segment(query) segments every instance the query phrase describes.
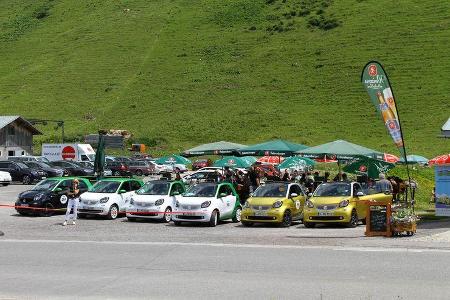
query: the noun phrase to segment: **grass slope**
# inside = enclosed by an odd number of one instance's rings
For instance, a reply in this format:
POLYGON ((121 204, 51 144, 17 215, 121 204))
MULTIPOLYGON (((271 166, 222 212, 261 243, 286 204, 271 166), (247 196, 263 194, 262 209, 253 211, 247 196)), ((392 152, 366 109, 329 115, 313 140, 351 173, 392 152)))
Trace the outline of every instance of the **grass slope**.
MULTIPOLYGON (((315 1, 309 0, 122 0, 108 1, 34 0, 2 0, 0 4, 0 114, 19 114, 29 118, 65 119, 68 135, 73 139, 101 128, 129 129, 140 141, 165 147, 169 151, 176 151, 207 142, 227 140, 248 144, 278 137, 309 145, 313 145, 341 138, 383 151, 398 154, 359 80, 361 69, 367 61, 374 59, 381 61, 389 74, 397 99, 408 151, 431 157, 448 151, 448 140, 437 138, 440 128, 449 116, 450 34, 449 1, 334 0, 315 1)), ((60 136, 50 127, 44 127, 46 134, 41 140, 52 140, 60 136)))

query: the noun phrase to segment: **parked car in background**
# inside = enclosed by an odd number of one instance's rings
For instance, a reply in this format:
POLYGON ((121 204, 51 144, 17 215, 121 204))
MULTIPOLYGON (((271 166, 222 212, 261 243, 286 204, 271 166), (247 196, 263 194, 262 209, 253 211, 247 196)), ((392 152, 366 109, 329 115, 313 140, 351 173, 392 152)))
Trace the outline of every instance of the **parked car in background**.
POLYGON ((37 170, 29 168, 28 166, 21 162, 7 161, 0 161, 0 171, 9 172, 12 179, 12 181, 19 181, 25 184, 30 184, 36 181, 39 181, 46 177, 45 172, 41 170, 37 170))
POLYGON ((5 171, 0 171, 0 184, 4 186, 11 184, 12 180, 10 173, 5 171))
POLYGON ((93 169, 82 166, 72 161, 68 161, 64 160, 62 161, 55 161, 51 162, 51 165, 56 167, 60 167, 64 169, 70 176, 89 176, 94 175, 94 173, 93 169))
POLYGON ((128 165, 126 163, 117 161, 110 161, 106 163, 106 167, 112 171, 112 175, 115 176, 131 176, 132 174, 129 169, 128 165))
POLYGON ((311 198, 307 200, 305 204, 303 222, 304 226, 310 228, 319 223, 340 223, 350 227, 356 227, 360 220, 365 221, 368 200, 375 200, 381 202, 388 202, 392 200, 392 195, 383 193, 365 195, 359 183, 357 182, 331 182, 320 184, 313 193, 311 198))
POLYGON ((123 162, 128 163, 132 161, 132 159, 128 157, 124 156, 116 156, 115 159, 115 161, 123 162))
POLYGON ((223 175, 223 172, 224 173, 222 169, 217 169, 219 170, 200 170, 186 176, 182 177, 182 181, 186 184, 191 185, 195 183, 198 183, 202 181, 218 181, 218 175, 223 175))
POLYGON ((303 209, 307 196, 305 192, 299 184, 286 182, 269 182, 258 187, 247 200, 242 211, 241 222, 244 226, 250 226, 256 223, 274 223, 286 227, 290 226, 293 220, 301 220, 303 217, 303 209))
POLYGON ((126 210, 126 215, 129 221, 134 221, 138 219, 155 219, 167 222, 171 221, 173 208, 176 202, 181 196, 181 194, 185 192, 184 183, 177 181, 155 180, 153 181, 149 181, 131 197, 130 204, 126 210))
MULTIPOLYGON (((56 177, 52 178, 46 179, 39 183, 30 190, 20 193, 14 207, 18 213, 22 215, 28 214, 33 215, 50 216, 56 213, 53 209, 61 209, 62 213, 67 206, 68 200, 68 193, 75 177, 56 177)), ((79 182, 79 188, 82 193, 87 191, 92 186, 88 179, 82 178, 77 178, 79 182)))
POLYGON ((176 172, 183 173, 188 171, 186 165, 182 164, 163 164, 165 165, 160 165, 167 170, 164 172, 176 172))
POLYGON ((241 208, 239 198, 232 184, 227 182, 221 183, 215 183, 207 182, 205 183, 201 183, 191 186, 176 203, 172 219, 175 225, 181 225, 182 222, 198 222, 207 223, 213 227, 217 225, 219 221, 231 219, 234 222, 239 222, 241 219, 241 208))
MULTIPOLYGON (((77 162, 77 164, 87 168, 93 169, 94 171, 94 162, 88 161, 85 161, 81 162, 77 162)), ((107 168, 105 163, 104 174, 106 176, 112 176, 112 173, 111 169, 107 168)))
POLYGON ((27 161, 22 163, 26 164, 29 167, 33 169, 42 170, 47 174, 47 177, 60 177, 66 175, 68 175, 67 171, 60 167, 52 166, 46 163, 37 161, 27 161))
POLYGON ((50 162, 46 157, 40 156, 9 156, 8 159, 10 161, 17 161, 24 162, 31 161, 48 163, 50 162))
POLYGON ((192 165, 192 170, 198 170, 202 168, 211 166, 212 164, 212 160, 210 159, 199 159, 195 161, 194 162, 192 165))
POLYGON ((130 202, 131 198, 135 191, 139 189, 143 186, 143 182, 141 180, 126 178, 108 178, 106 179, 102 179, 95 183, 93 187, 88 192, 84 193, 80 196, 80 201, 78 209, 78 216, 81 218, 87 215, 99 215, 106 216, 110 219, 116 219, 121 214, 125 214, 127 208, 130 202))
POLYGON ((155 166, 145 161, 140 160, 142 161, 131 161, 127 163, 130 172, 135 175, 140 176, 144 175, 147 176, 151 174, 155 174, 155 166))

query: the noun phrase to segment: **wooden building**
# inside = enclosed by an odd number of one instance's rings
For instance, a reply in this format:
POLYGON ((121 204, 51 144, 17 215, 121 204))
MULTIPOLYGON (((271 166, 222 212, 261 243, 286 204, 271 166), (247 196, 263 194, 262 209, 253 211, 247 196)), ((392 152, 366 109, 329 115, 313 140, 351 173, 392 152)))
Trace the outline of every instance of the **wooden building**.
POLYGON ((0 160, 6 160, 10 156, 33 155, 33 135, 38 135, 43 134, 29 122, 20 116, 0 116, 0 160))

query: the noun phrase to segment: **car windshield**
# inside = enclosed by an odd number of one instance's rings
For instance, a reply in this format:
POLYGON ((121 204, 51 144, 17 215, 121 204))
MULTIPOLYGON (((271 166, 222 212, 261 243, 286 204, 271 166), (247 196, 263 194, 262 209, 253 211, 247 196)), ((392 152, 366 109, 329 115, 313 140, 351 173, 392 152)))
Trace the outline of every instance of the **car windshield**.
POLYGON ((136 194, 143 195, 167 195, 169 190, 170 184, 169 182, 155 182, 149 181, 140 189, 136 191, 136 194))
POLYGON ((320 185, 319 185, 314 194, 315 197, 319 197, 338 196, 351 196, 351 184, 349 183, 324 183, 320 185))
POLYGON ((209 183, 205 184, 198 184, 194 185, 190 188, 188 190, 184 195, 186 197, 214 197, 216 193, 217 187, 217 185, 213 183, 209 183))
POLYGON ((276 184, 268 184, 262 185, 256 189, 257 190, 253 193, 253 197, 285 197, 287 192, 288 184, 282 183, 278 183, 276 184))
POLYGON ((16 162, 17 165, 21 168, 28 168, 28 166, 21 162, 16 162))
POLYGON ((118 189, 120 185, 120 182, 114 181, 99 181, 94 185, 90 191, 90 192, 99 193, 115 193, 118 189))
POLYGON ((37 161, 42 162, 49 163, 50 161, 45 157, 36 157, 37 161))
POLYGON ((52 190, 59 182, 60 181, 56 180, 46 179, 48 180, 44 180, 37 184, 32 190, 39 191, 43 191, 52 190))

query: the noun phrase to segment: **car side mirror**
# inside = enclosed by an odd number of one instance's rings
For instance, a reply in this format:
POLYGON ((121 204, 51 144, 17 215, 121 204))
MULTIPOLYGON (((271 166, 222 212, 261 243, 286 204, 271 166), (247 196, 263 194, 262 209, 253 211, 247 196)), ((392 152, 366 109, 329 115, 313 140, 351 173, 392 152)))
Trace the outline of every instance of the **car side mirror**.
POLYGON ((181 194, 177 191, 173 191, 175 192, 172 192, 171 196, 176 196, 181 194))
POLYGON ((119 194, 122 194, 128 192, 125 190, 119 190, 119 194))
POLYGON ((219 196, 219 198, 222 198, 227 196, 227 194, 225 193, 220 193, 219 196))
POLYGON ((254 193, 253 192, 249 194, 249 197, 253 197, 254 193))
POLYGON ((296 193, 291 193, 290 196, 290 198, 293 198, 298 196, 298 194, 296 193))
POLYGON ((312 193, 308 193, 307 195, 309 198, 313 196, 313 194, 312 193))
POLYGON ((357 192, 356 196, 359 197, 364 196, 364 193, 362 192, 357 192))

